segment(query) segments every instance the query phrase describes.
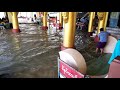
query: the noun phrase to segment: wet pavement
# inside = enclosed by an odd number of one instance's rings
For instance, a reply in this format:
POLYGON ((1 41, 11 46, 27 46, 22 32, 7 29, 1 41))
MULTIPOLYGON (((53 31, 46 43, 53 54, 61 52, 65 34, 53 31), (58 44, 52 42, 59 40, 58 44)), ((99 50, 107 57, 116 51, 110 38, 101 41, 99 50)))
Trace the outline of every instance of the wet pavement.
POLYGON ((57 62, 58 52, 60 49, 61 36, 60 35, 56 35, 51 32, 53 30, 44 31, 40 30, 40 26, 33 24, 20 24, 20 27, 21 33, 15 34, 12 33, 11 30, 1 30, 0 37, 0 78, 57 78, 58 76, 58 71, 57 62))

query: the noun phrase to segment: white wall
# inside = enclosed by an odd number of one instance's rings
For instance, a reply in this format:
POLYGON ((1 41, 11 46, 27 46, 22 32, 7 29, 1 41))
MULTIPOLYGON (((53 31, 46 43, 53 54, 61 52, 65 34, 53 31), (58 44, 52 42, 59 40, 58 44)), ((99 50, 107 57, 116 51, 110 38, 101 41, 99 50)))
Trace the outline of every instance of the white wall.
POLYGON ((18 17, 20 17, 21 16, 31 18, 29 17, 33 18, 35 16, 33 15, 37 13, 35 12, 19 12, 18 17))
POLYGON ((4 12, 0 12, 0 18, 3 19, 1 18, 5 17, 5 13, 4 12))

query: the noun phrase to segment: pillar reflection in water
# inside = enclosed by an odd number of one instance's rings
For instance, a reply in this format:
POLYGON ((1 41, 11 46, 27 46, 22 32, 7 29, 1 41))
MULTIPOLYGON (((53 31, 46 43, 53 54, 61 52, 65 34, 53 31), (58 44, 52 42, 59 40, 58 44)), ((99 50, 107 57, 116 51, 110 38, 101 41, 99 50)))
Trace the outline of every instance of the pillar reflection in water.
POLYGON ((44 41, 46 48, 48 45, 48 36, 47 29, 46 31, 42 31, 42 35, 43 43, 44 41))
POLYGON ((14 35, 12 41, 14 43, 14 47, 16 50, 20 50, 20 41, 18 36, 16 35, 14 35))

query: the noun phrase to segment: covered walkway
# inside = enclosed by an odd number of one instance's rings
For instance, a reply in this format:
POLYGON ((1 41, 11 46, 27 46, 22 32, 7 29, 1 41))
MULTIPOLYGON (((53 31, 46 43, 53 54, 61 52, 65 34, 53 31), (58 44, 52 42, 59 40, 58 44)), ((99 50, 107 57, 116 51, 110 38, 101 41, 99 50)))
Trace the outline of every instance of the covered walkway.
MULTIPOLYGON (((107 63, 111 55, 111 52, 105 53, 101 55, 100 53, 96 54, 95 51, 96 43, 94 42, 94 38, 89 36, 92 36, 94 32, 93 26, 93 19, 95 16, 95 12, 92 12, 88 13, 89 17, 89 24, 87 28, 84 28, 80 30, 76 30, 76 26, 77 26, 76 20, 77 12, 67 12, 59 13, 59 21, 55 16, 53 23, 52 21, 52 25, 48 24, 48 21, 47 12, 42 12, 43 16, 41 20, 42 20, 42 24, 23 24, 19 24, 17 16, 19 12, 10 12, 8 16, 9 16, 9 22, 11 17, 11 21, 13 25, 13 29, 9 29, 1 30, 0 33, 0 78, 58 78, 58 65, 57 58, 59 57, 59 53, 58 52, 68 48, 73 48, 80 52, 83 56, 87 65, 87 72, 86 74, 94 76, 104 75, 108 73, 109 69, 109 64, 107 63)), ((98 26, 96 30, 97 31, 96 35, 100 32, 99 28, 103 28, 106 30, 107 19, 108 17, 108 12, 98 12, 99 21, 98 26)))

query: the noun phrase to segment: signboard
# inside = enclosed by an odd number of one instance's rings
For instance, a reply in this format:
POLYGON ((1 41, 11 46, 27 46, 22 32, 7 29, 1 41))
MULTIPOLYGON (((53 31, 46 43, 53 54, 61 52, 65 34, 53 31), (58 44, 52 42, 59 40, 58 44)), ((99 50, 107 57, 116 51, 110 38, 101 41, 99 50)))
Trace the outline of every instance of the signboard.
POLYGON ((84 75, 73 68, 67 64, 63 61, 59 59, 59 71, 62 76, 63 74, 63 77, 68 78, 84 78, 84 75))

